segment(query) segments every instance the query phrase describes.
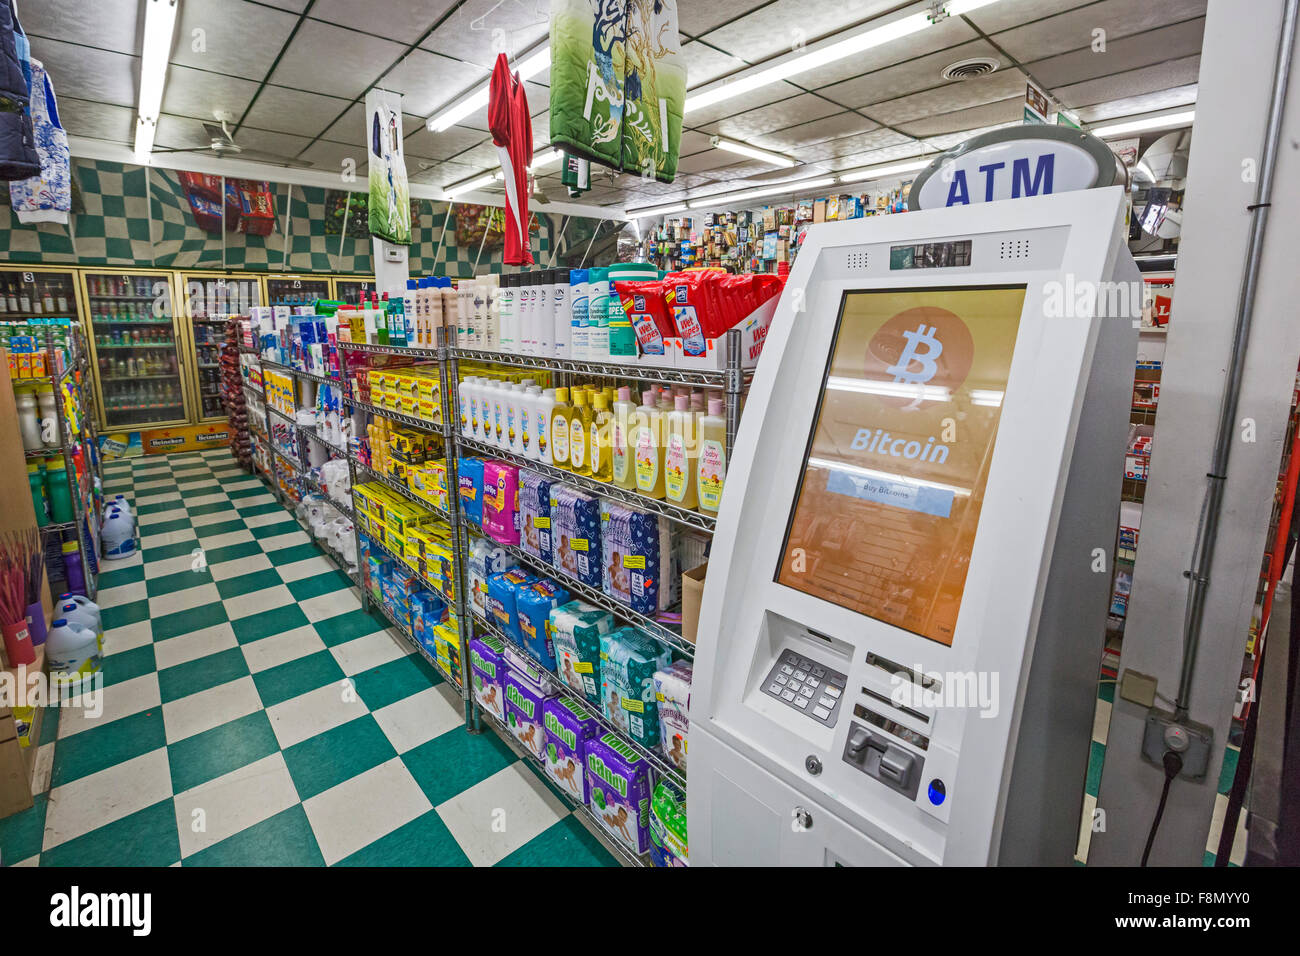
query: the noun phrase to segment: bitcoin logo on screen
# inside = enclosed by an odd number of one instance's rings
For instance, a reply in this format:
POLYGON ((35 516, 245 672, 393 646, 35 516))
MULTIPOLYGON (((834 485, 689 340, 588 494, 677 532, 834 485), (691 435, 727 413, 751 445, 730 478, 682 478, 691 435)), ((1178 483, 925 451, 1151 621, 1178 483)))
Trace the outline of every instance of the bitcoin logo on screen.
POLYGON ((904 331, 903 336, 908 341, 897 364, 889 367, 886 371, 894 375, 894 382, 917 384, 923 384, 929 381, 938 371, 936 360, 943 350, 943 344, 935 337, 936 327, 927 328, 923 322, 915 331, 904 331), (920 364, 920 370, 910 371, 911 366, 914 362, 920 364), (924 346, 925 352, 921 353, 917 352, 917 346, 924 346))
POLYGON ((868 342, 862 375, 865 380, 884 386, 875 391, 886 404, 918 408, 927 403, 950 401, 954 392, 961 387, 970 372, 974 350, 972 335, 965 321, 949 310, 933 306, 922 306, 901 311, 885 321, 868 342))

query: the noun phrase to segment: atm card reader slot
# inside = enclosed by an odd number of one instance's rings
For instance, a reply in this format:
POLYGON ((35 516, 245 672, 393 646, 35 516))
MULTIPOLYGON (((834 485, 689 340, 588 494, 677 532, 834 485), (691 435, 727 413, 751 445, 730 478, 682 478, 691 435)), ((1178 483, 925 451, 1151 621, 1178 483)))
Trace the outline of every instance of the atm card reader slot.
POLYGON ((856 722, 851 722, 842 757, 845 762, 912 800, 916 799, 925 761, 924 757, 901 746, 883 733, 856 722))

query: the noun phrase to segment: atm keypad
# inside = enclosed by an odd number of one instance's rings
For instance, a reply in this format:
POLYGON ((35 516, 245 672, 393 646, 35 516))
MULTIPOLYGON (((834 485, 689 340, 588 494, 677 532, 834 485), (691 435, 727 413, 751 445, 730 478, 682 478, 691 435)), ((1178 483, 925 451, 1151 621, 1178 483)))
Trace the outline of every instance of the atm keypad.
POLYGON ((847 680, 846 675, 828 668, 816 661, 786 648, 781 654, 762 684, 764 693, 828 726, 835 725, 842 693, 847 680))

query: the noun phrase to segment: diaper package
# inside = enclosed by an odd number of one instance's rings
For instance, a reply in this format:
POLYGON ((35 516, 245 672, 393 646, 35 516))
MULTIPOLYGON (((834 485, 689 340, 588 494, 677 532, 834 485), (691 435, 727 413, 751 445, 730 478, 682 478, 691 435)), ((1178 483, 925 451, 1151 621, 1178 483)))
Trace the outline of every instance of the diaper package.
POLYGON ((516 596, 519 589, 537 582, 537 578, 525 571, 516 568, 487 575, 487 616, 497 626, 515 641, 522 643, 522 636, 519 626, 516 603, 516 596))
POLYGON ((597 707, 601 707, 600 652, 600 637, 614 629, 614 617, 609 613, 577 599, 554 609, 550 614, 551 635, 557 662, 556 670, 564 684, 583 699, 597 707))
POLYGON ((569 592, 557 583, 549 580, 539 580, 534 584, 516 591, 516 610, 522 645, 542 666, 551 671, 555 671, 557 662, 555 657, 550 625, 551 610, 569 601, 569 592))
POLYGON ((589 796, 588 804, 608 834, 639 856, 649 850, 649 812, 650 794, 646 761, 614 734, 607 733, 587 741, 585 764, 589 796))
POLYGON ((483 531, 492 539, 503 544, 518 545, 520 541, 518 513, 518 468, 512 464, 489 460, 484 463, 484 486, 482 520, 483 531))
POLYGON ((458 482, 461 508, 467 519, 476 526, 482 527, 484 474, 484 460, 477 458, 459 458, 457 462, 458 472, 458 482))
POLYGON ((526 552, 549 564, 553 563, 550 501, 553 482, 547 477, 525 469, 519 472, 519 491, 520 547, 526 552))
POLYGON ((680 599, 680 573, 675 570, 672 524, 668 519, 638 511, 612 500, 601 500, 602 580, 603 593, 651 618, 680 599))
POLYGON ((660 747, 671 763, 684 773, 686 772, 687 742, 689 725, 688 714, 692 676, 692 663, 684 660, 675 662, 666 668, 655 672, 653 680, 660 730, 660 747))
POLYGON ((545 734, 542 724, 542 706, 545 699, 554 695, 532 685, 529 681, 520 679, 514 670, 508 667, 505 682, 505 722, 510 731, 522 745, 538 759, 543 758, 545 747, 545 734))
POLYGON ((487 579, 490 574, 511 569, 515 565, 504 548, 481 537, 474 537, 468 556, 467 568, 471 606, 482 616, 487 617, 487 579))
POLYGON ((472 692, 478 704, 482 709, 503 723, 506 719, 504 705, 505 696, 504 681, 507 671, 504 655, 504 646, 500 639, 492 635, 473 638, 469 643, 472 678, 472 692))
POLYGON ((650 853, 652 863, 658 867, 685 867, 689 865, 688 857, 686 802, 684 794, 665 780, 659 780, 654 787, 651 800, 650 819, 650 853))
POLYGON ((617 728, 643 747, 653 748, 658 744, 660 732, 653 677, 656 671, 667 668, 671 661, 671 653, 636 628, 628 626, 601 635, 600 668, 602 708, 605 717, 617 728))
POLYGON ((533 690, 539 696, 545 698, 558 693, 558 685, 551 674, 542 670, 540 666, 521 650, 510 644, 505 644, 504 655, 507 671, 521 683, 533 690))
POLYGON ((545 737, 544 769, 553 782, 585 805, 588 801, 589 789, 583 768, 587 741, 600 733, 600 723, 578 700, 568 695, 545 700, 542 707, 545 737))
POLYGON ((595 589, 602 588, 600 529, 600 511, 598 499, 567 485, 553 484, 550 499, 552 531, 553 565, 559 572, 595 589))
POLYGON ((432 653, 436 651, 435 629, 449 621, 450 617, 449 609, 445 601, 438 595, 422 589, 411 596, 409 601, 411 629, 416 640, 432 653))

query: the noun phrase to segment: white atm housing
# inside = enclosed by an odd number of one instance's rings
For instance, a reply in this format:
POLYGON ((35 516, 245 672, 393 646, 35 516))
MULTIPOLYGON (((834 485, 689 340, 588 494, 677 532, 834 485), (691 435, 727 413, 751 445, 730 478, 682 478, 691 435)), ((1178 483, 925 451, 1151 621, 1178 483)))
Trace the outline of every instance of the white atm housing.
POLYGON ((737 436, 706 580, 691 700, 689 820, 691 865, 1070 864, 1076 847, 1109 594, 1141 297, 1139 273, 1128 251, 1124 192, 1116 187, 812 226, 778 305, 737 436), (956 388, 923 384, 925 347, 864 357, 844 328, 869 329, 880 303, 927 307, 930 301, 967 303, 972 346, 948 348, 942 372, 956 388), (895 423, 914 412, 951 426, 945 435, 878 434, 873 422, 821 421, 870 406, 895 423), (997 695, 960 707, 958 687, 994 689, 997 695), (787 533, 803 535, 804 559, 787 549, 787 533), (972 463, 960 478, 944 481, 950 463, 972 463), (1004 313, 1023 288, 1019 318, 1004 313), (900 441, 935 439, 925 452, 900 441), (868 370, 890 360, 891 378, 868 370), (960 367, 974 350, 967 382, 960 367), (892 534, 903 548, 888 554, 892 534))

